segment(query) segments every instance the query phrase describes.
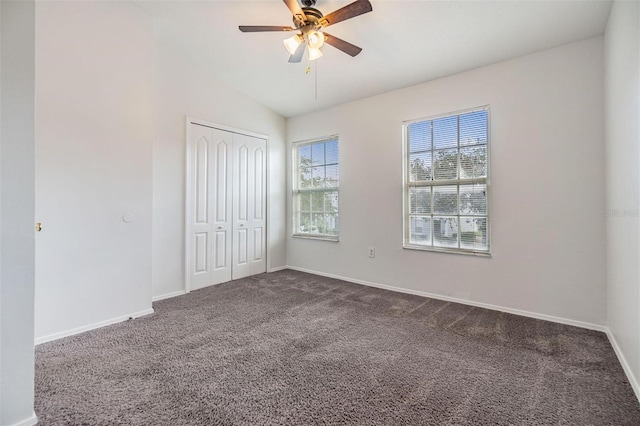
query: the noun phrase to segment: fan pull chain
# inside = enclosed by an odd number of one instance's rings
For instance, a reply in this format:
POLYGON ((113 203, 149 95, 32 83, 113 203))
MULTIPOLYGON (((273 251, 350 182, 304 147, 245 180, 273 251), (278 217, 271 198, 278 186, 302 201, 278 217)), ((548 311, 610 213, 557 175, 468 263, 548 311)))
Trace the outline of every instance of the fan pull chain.
POLYGON ((318 76, 318 65, 316 62, 314 71, 315 77, 315 101, 319 100, 318 99, 318 82, 317 84, 318 76))
MULTIPOLYGON (((313 68, 314 74, 314 95, 316 102, 318 99, 318 66, 317 61, 316 61, 314 69, 313 68)), ((305 69, 305 74, 309 74, 312 70, 311 66, 309 64, 305 69)))

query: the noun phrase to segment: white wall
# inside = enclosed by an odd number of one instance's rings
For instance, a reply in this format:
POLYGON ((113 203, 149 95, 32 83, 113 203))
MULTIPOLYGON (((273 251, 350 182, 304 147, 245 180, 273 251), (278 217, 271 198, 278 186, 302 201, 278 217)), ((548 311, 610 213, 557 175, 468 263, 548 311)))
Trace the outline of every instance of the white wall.
POLYGON ((184 199, 185 177, 185 115, 244 130, 267 135, 269 155, 268 245, 270 268, 285 266, 285 210, 285 119, 272 111, 214 79, 207 71, 161 44, 156 42, 154 62, 154 127, 153 174, 153 295, 159 297, 184 290, 184 199))
POLYGON ((631 376, 636 393, 640 399, 640 281, 640 97, 640 4, 636 2, 615 1, 612 6, 605 36, 606 142, 606 170, 607 208, 609 215, 606 220, 607 228, 607 290, 609 328, 627 365, 627 374, 631 376))
POLYGON ((287 123, 287 142, 334 134, 340 136, 340 209, 341 231, 339 244, 288 237, 287 263, 294 267, 385 285, 599 325, 606 322, 605 259, 605 223, 603 99, 603 39, 599 37, 564 46, 291 119, 287 123), (402 121, 485 105, 491 106, 491 258, 407 250, 402 250, 402 121), (367 258, 367 246, 376 246, 376 259, 367 258))
POLYGON ((143 10, 128 2, 40 2, 37 6, 37 66, 36 217, 45 227, 38 236, 36 250, 36 341, 43 341, 150 311, 152 297, 175 293, 184 290, 184 193, 185 115, 269 135, 269 267, 274 268, 285 266, 285 118, 213 79, 208 72, 153 41, 153 19, 143 10), (133 222, 125 223, 122 218, 129 213, 135 217, 133 222))
POLYGON ((36 72, 36 218, 45 227, 36 240, 36 295, 35 336, 39 341, 116 319, 151 311, 152 133, 153 23, 147 14, 130 2, 37 2, 36 72), (124 223, 123 216, 130 213, 135 217, 132 223, 124 223))
POLYGON ((0 2, 0 41, 0 149, 1 153, 0 174, 0 384, 0 425, 35 424, 33 409, 34 389, 34 355, 33 326, 34 282, 34 104, 34 93, 35 5, 33 1, 17 2, 0 2))

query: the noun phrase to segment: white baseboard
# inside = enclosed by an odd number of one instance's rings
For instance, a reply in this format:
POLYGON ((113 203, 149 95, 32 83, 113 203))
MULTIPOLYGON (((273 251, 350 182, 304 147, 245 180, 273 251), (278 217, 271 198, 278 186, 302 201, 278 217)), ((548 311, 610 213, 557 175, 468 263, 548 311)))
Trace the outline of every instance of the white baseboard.
POLYGON ((153 307, 145 310, 99 322, 53 334, 36 338, 34 344, 37 345, 62 338, 74 335, 95 329, 122 322, 147 315, 153 314, 154 312, 153 307))
POLYGON ((179 290, 181 291, 177 291, 160 295, 152 297, 152 302, 154 302, 162 300, 179 296, 183 295, 187 293, 185 290, 179 290))
POLYGON ((615 337, 611 331, 607 327, 606 333, 611 344, 618 359, 622 366, 624 371, 635 394, 637 399, 640 401, 640 386, 638 381, 634 375, 632 370, 629 365, 615 337))
POLYGON ((37 424, 38 420, 36 415, 33 411, 31 417, 28 418, 7 426, 32 426, 37 424))
POLYGON ((606 326, 569 319, 506 307, 451 297, 432 293, 392 286, 326 273, 293 266, 287 266, 287 269, 299 271, 341 280, 353 283, 404 293, 446 301, 468 305, 517 315, 559 323, 587 329, 604 332, 608 330, 606 326))
POLYGON ((281 271, 287 269, 292 269, 287 266, 282 266, 278 267, 270 268, 267 272, 269 273, 281 271))

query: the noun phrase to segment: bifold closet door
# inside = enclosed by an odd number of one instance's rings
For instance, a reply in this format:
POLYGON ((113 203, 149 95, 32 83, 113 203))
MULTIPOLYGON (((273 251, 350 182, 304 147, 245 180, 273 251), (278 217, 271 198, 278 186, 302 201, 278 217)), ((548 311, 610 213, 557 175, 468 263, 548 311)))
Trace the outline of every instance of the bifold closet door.
POLYGON ((187 267, 191 269, 190 289, 194 290, 214 284, 230 281, 232 277, 232 217, 231 188, 232 190, 231 158, 233 142, 232 133, 191 123, 191 171, 190 200, 191 204, 188 210, 191 222, 191 234, 187 241, 187 250, 191 250, 190 263, 187 267))
POLYGON ((191 290, 256 274, 266 272, 266 140, 192 123, 190 124, 188 190, 186 195, 187 209, 186 267, 188 271, 191 290))
POLYGON ((233 134, 233 203, 232 278, 236 279, 261 273, 266 271, 266 217, 266 169, 266 140, 239 134, 233 134))

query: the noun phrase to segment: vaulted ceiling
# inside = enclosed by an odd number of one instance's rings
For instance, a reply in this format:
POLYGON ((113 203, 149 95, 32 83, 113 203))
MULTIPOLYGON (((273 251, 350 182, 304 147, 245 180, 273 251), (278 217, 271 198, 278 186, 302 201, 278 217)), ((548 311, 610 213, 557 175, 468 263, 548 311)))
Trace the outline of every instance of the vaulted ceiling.
MULTIPOLYGON (((155 19, 156 36, 160 42, 183 52, 185 56, 209 70, 213 76, 286 117, 298 115, 415 84, 602 34, 605 29, 611 0, 496 1, 492 0, 460 1, 435 1, 371 0, 373 11, 330 27, 329 32, 364 49, 357 57, 351 57, 328 45, 321 47, 324 54, 319 60, 310 62, 305 58, 301 63, 291 64, 282 40, 290 36, 291 32, 241 33, 237 25, 292 25, 291 13, 281 0, 235 1, 141 1, 135 2, 150 12, 155 19)), ((315 7, 326 14, 350 3, 342 0, 318 0, 315 7)))

